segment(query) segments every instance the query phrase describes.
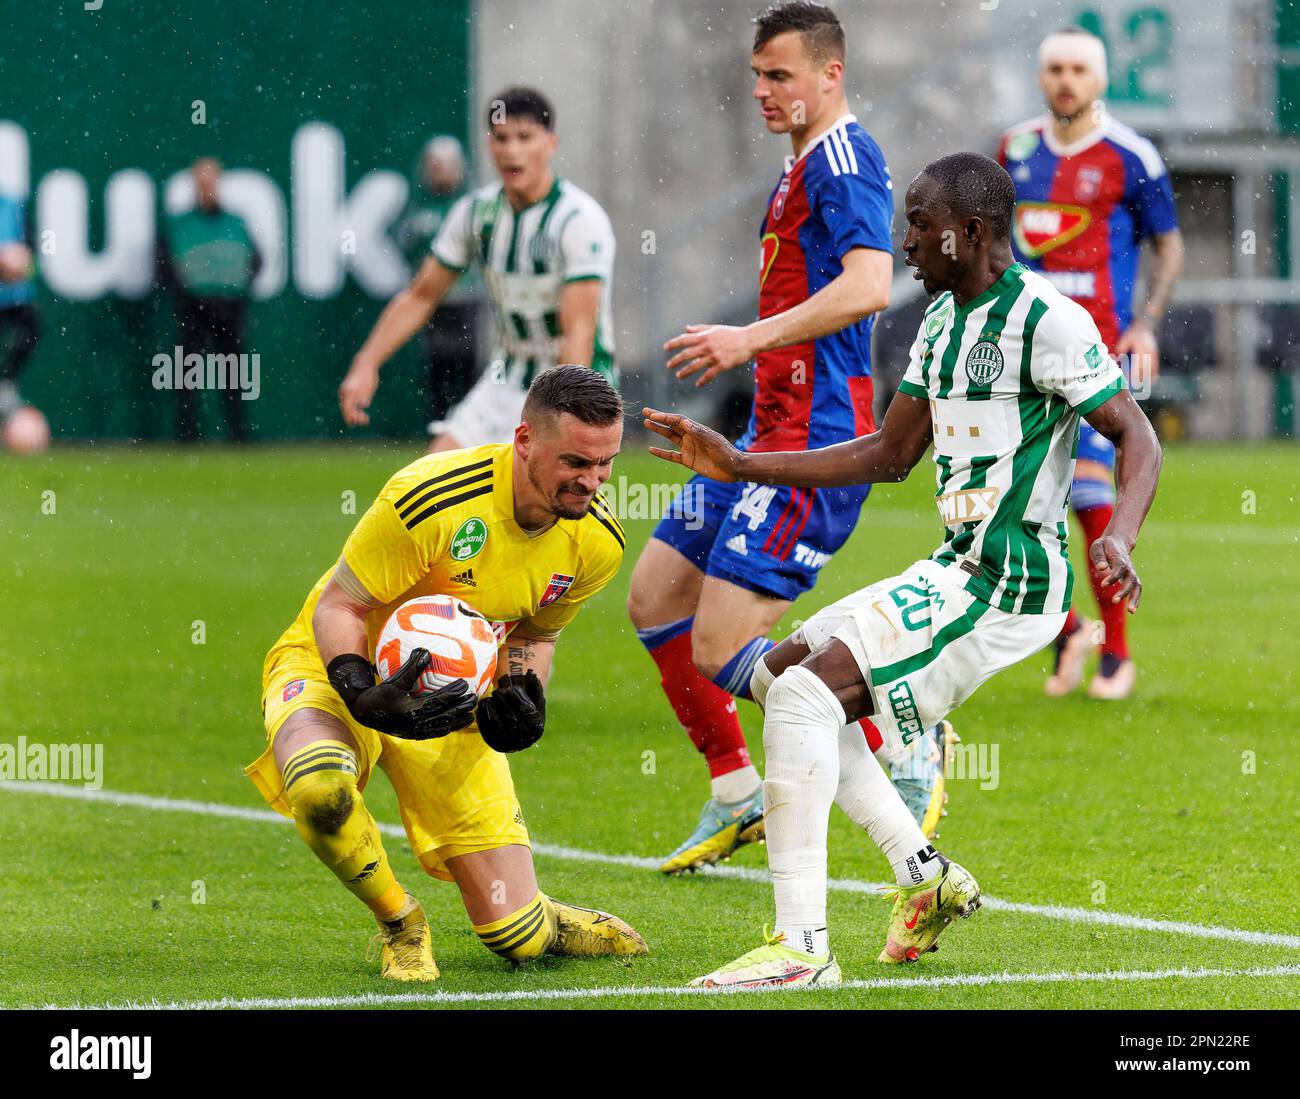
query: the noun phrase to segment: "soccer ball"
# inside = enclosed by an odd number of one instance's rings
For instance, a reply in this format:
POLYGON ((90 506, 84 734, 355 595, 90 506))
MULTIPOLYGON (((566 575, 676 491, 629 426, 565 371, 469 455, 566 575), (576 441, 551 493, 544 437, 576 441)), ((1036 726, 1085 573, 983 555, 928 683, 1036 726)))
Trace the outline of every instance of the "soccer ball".
POLYGON ((381 677, 387 678, 398 671, 417 647, 430 651, 431 659, 411 693, 416 697, 436 690, 461 678, 477 697, 483 697, 494 680, 499 642, 492 625, 483 615, 459 598, 440 594, 418 597, 405 602, 394 611, 382 629, 376 642, 375 665, 381 677))

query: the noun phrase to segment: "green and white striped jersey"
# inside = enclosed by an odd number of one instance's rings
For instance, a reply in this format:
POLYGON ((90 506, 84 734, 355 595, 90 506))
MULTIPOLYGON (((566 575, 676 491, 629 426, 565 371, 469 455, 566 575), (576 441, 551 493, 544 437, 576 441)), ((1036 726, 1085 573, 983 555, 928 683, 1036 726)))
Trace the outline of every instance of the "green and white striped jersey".
POLYGON ((594 278, 603 282, 591 366, 616 382, 611 299, 615 241, 610 221, 601 206, 589 195, 566 180, 558 178, 546 197, 517 212, 510 206, 500 182, 477 189, 459 200, 449 213, 432 245, 432 255, 446 267, 465 272, 473 261, 480 263, 494 309, 496 337, 491 368, 501 372, 501 378, 527 388, 535 374, 556 364, 560 337, 559 308, 564 285, 594 278))
POLYGON ((1067 514, 1080 418, 1126 387, 1120 368, 1108 353, 1088 312, 1018 262, 1006 270, 994 285, 962 307, 946 292, 927 309, 899 392, 930 401, 937 475, 936 499, 946 538, 931 559, 943 564, 959 563, 971 576, 965 588, 981 600, 1009 613, 1056 613, 1069 608, 1073 580, 1067 552, 1067 514))

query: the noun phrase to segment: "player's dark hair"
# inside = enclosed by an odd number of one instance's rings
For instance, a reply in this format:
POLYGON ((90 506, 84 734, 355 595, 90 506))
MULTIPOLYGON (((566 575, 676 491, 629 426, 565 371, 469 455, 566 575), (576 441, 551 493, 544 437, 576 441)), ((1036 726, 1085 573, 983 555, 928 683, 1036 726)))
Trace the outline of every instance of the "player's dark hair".
POLYGON ((529 118, 549 131, 554 130, 554 111, 550 102, 542 93, 530 88, 515 86, 507 89, 489 101, 486 114, 488 130, 509 118, 529 118))
POLYGON ((960 219, 977 216, 983 220, 994 239, 1001 240, 1009 238, 1016 195, 1014 183, 1009 174, 992 158, 976 152, 960 152, 943 157, 927 165, 922 172, 939 186, 942 197, 952 212, 960 219))
POLYGON ((548 415, 567 413, 587 424, 598 426, 607 426, 621 419, 625 413, 624 405, 616 390, 602 374, 588 367, 577 365, 560 365, 539 374, 530 385, 523 409, 523 421, 532 422, 539 413, 548 415))
POLYGON ((789 0, 769 8, 755 20, 756 25, 753 52, 757 52, 777 35, 790 31, 798 32, 811 59, 819 65, 833 59, 843 62, 845 55, 845 33, 836 15, 828 7, 803 0, 789 0))

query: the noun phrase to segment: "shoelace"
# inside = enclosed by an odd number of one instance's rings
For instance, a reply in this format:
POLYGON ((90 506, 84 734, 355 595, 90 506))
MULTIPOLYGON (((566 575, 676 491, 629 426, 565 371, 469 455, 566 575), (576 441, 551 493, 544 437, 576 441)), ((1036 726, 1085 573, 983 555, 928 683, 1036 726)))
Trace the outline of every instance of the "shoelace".
POLYGON ((370 939, 366 954, 366 961, 373 961, 386 943, 392 948, 398 962, 404 967, 413 962, 418 963, 422 961, 422 953, 423 937, 428 927, 421 925, 395 934, 390 938, 386 932, 380 930, 370 939))
POLYGON ((718 969, 719 974, 738 970, 750 964, 749 956, 766 947, 782 945, 786 939, 783 932, 774 932, 770 926, 765 924, 763 930, 764 945, 751 951, 718 969))

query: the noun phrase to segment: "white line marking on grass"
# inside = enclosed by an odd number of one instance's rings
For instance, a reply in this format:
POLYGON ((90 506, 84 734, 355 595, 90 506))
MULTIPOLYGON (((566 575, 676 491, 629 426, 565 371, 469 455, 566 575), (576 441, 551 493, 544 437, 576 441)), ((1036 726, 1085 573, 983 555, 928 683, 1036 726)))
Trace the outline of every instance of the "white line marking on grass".
MULTIPOLYGON (((1300 935, 1265 932, 1150 918, 1106 911, 1058 905, 1012 902, 983 894, 982 903, 990 911, 1004 911, 1071 922, 1186 935, 1193 937, 1300 949, 1300 935)), ((198 815, 283 824, 292 823, 273 810, 104 790, 93 790, 55 783, 0 781, 0 790, 18 793, 38 794, 152 810, 194 813, 198 815)), ((571 861, 656 870, 660 860, 638 856, 609 854, 564 846, 539 843, 532 845, 535 855, 571 861)), ((761 883, 771 883, 767 871, 733 867, 712 867, 701 875, 761 883)), ((829 891, 876 895, 891 886, 853 879, 829 879, 829 891)), ((405 832, 399 825, 379 823, 382 834, 405 839, 405 832)))
MULTIPOLYGON (((337 997, 299 997, 203 1000, 174 1002, 138 1001, 100 1005, 41 1005, 52 1010, 200 1010, 233 1009, 237 1010, 366 1007, 393 1005, 418 1005, 435 1006, 483 1003, 539 1002, 658 996, 676 997, 734 995, 754 990, 732 989, 711 989, 683 986, 606 986, 589 988, 517 990, 492 992, 374 993, 337 997)), ((838 986, 813 986, 783 991, 787 994, 809 995, 848 990, 876 990, 1102 982, 1139 982, 1182 979, 1300 976, 1300 964, 1238 969, 1216 968, 1175 968, 1159 970, 1071 972, 966 974, 923 978, 875 978, 844 981, 838 986)))

